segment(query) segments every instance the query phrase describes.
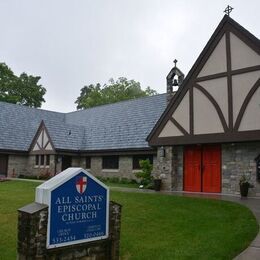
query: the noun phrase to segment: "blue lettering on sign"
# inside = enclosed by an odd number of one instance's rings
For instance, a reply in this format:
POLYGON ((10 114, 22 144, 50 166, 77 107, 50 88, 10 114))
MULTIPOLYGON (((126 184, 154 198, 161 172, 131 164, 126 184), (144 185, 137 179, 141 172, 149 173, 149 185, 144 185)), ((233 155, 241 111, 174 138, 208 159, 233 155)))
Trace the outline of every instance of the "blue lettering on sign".
POLYGON ((107 224, 107 200, 108 202, 107 194, 107 190, 94 180, 82 172, 81 172, 51 192, 50 216, 49 231, 49 243, 50 247, 55 247, 55 245, 64 243, 69 244, 75 243, 73 241, 85 242, 83 241, 91 241, 103 238, 107 235, 108 229, 107 224))

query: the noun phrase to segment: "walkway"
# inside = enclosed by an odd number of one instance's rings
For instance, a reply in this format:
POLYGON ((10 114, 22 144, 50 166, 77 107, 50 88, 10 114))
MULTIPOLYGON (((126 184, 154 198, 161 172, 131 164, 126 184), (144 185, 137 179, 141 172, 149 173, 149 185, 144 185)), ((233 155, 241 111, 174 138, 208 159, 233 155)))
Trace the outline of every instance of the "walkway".
MULTIPOLYGON (((203 193, 183 192, 160 192, 160 193, 180 196, 199 197, 206 198, 219 199, 223 200, 230 201, 242 204, 246 206, 252 211, 256 218, 259 224, 260 224, 260 198, 254 198, 248 197, 250 198, 241 199, 240 196, 230 195, 224 195, 208 193, 203 193)), ((232 260, 260 260, 260 232, 259 232, 255 239, 252 242, 248 248, 241 253, 236 257, 232 260)), ((127 192, 153 193, 155 193, 153 190, 137 189, 128 188, 110 187, 111 190, 115 190, 127 192)))

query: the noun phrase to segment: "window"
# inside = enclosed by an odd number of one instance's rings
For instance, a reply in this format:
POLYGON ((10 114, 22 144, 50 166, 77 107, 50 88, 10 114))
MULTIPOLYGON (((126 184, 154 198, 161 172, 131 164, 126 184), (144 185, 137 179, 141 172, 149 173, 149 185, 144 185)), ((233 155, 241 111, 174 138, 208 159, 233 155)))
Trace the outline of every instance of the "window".
POLYGON ((40 166, 44 166, 44 155, 40 155, 40 166))
POLYGON ((50 164, 50 155, 35 155, 35 166, 37 167, 41 166, 41 167, 45 166, 49 166, 50 164))
POLYGON ((105 169, 118 169, 119 167, 119 157, 117 156, 103 156, 102 161, 102 168, 105 169))
POLYGON ((50 155, 46 155, 46 166, 49 166, 50 164, 50 155))
POLYGON ((133 158, 133 167, 134 171, 136 169, 140 169, 139 161, 141 160, 145 160, 148 159, 152 165, 153 163, 153 155, 134 155, 133 158))
POLYGON ((36 155, 35 158, 35 165, 38 166, 39 166, 39 155, 36 155))
POLYGON ((91 169, 91 158, 92 157, 88 156, 86 158, 86 169, 91 169))

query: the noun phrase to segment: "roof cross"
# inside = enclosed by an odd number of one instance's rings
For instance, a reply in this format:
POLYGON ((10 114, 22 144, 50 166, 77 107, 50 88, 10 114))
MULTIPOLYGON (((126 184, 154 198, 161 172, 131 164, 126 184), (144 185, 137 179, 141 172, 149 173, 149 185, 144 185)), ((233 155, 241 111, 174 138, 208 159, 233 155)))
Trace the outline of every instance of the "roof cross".
POLYGON ((176 65, 178 61, 176 58, 173 62, 174 62, 176 68, 176 65))
POLYGON ((228 5, 224 11, 229 17, 230 15, 230 14, 234 8, 228 5))

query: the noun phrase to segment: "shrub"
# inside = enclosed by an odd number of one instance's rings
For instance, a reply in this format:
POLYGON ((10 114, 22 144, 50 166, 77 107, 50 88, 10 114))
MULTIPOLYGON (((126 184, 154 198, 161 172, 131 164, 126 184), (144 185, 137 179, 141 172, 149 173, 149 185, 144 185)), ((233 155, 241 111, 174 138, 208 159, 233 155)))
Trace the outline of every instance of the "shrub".
POLYGON ((136 177, 140 179, 141 180, 140 184, 144 185, 146 188, 150 186, 152 182, 153 178, 151 175, 153 167, 153 166, 148 159, 144 160, 140 160, 139 163, 141 170, 142 171, 135 173, 136 177))
POLYGON ((40 174, 39 179, 42 180, 47 180, 51 178, 51 176, 49 172, 45 172, 45 173, 40 174))
POLYGON ((109 179, 108 177, 108 182, 113 183, 120 183, 120 181, 119 177, 110 177, 109 179))
POLYGON ((21 174, 17 177, 23 179, 38 179, 38 176, 34 175, 25 175, 21 174))

